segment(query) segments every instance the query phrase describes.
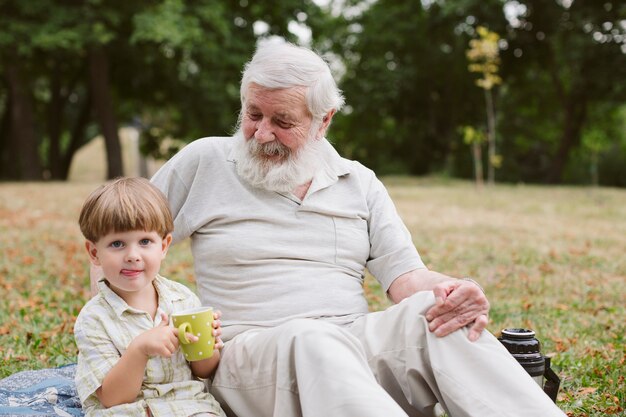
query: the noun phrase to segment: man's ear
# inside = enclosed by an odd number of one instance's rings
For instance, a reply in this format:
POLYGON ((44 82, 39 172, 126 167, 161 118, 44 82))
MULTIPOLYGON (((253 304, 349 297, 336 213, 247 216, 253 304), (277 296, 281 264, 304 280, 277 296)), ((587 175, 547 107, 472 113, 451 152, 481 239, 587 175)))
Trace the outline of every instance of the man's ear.
POLYGON ((170 245, 171 245, 172 240, 172 236, 171 233, 170 233, 163 238, 162 243, 162 248, 163 258, 166 255, 170 245))
POLYGON ((317 137, 320 138, 324 137, 325 133, 331 122, 332 118, 336 112, 336 110, 334 109, 330 111, 322 118, 322 122, 319 128, 317 137))
POLYGON ((85 247, 90 257, 90 260, 93 265, 100 266, 100 262, 97 255, 98 251, 97 247, 96 247, 95 243, 92 242, 86 239, 85 243, 85 247))

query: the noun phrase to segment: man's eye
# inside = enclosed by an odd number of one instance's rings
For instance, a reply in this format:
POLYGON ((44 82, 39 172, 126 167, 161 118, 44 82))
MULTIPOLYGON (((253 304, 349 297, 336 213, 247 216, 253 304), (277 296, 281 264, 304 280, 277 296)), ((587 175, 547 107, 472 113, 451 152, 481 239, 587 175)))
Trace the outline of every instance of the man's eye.
POLYGON ((123 247, 123 242, 119 241, 115 241, 111 243, 110 246, 114 248, 119 248, 123 247))
POLYGON ((258 113, 248 113, 248 118, 255 121, 260 120, 262 117, 262 115, 258 113))
POLYGON ((282 120, 278 120, 276 123, 278 124, 278 126, 284 129, 287 129, 293 127, 293 123, 282 120))

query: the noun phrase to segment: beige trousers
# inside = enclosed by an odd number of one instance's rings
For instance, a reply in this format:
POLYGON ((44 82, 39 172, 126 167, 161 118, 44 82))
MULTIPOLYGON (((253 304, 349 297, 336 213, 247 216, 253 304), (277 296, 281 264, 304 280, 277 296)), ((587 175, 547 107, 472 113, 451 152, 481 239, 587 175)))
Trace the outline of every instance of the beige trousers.
POLYGON ((439 402, 451 417, 561 417, 565 416, 493 335, 485 331, 478 341, 471 343, 467 338, 467 330, 463 329, 443 338, 438 338, 428 330, 424 314, 434 301, 432 293, 423 291, 384 311, 367 314, 348 326, 342 327, 319 320, 296 320, 274 328, 244 332, 228 342, 222 351, 222 359, 210 389, 229 416, 246 417, 379 417, 434 416, 434 406, 439 402))

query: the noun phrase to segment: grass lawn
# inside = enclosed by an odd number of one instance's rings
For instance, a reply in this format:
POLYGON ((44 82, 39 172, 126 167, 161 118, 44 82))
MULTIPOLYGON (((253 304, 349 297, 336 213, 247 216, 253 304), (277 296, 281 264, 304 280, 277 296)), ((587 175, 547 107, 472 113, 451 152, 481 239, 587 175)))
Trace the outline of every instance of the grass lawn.
MULTIPOLYGON (((430 179, 386 178, 385 182, 425 262, 433 269, 456 276, 473 276, 485 289, 492 305, 489 330, 497 334, 503 327, 525 327, 534 329, 542 343, 542 353, 553 355, 553 365, 563 381, 558 404, 571 416, 591 416, 624 415, 626 396, 625 368, 626 292, 626 190, 571 187, 552 187, 500 185, 477 192, 471 183, 430 179)), ((75 317, 89 296, 88 264, 77 222, 79 209, 85 197, 98 184, 84 183, 0 183, 0 378, 21 370, 58 366, 76 361, 76 350, 72 333, 75 317)), ((163 274, 193 287, 192 263, 187 242, 172 248, 164 264, 163 274)), ((383 308, 389 304, 375 281, 369 276, 365 287, 373 310, 383 308)))

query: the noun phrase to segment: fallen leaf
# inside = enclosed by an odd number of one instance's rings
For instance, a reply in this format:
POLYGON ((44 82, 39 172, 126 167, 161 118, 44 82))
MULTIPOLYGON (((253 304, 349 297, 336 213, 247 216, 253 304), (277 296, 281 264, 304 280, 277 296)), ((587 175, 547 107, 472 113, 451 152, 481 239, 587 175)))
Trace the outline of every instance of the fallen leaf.
POLYGON ((597 391, 597 388, 595 387, 583 387, 578 390, 577 393, 580 396, 585 396, 593 393, 597 391))

